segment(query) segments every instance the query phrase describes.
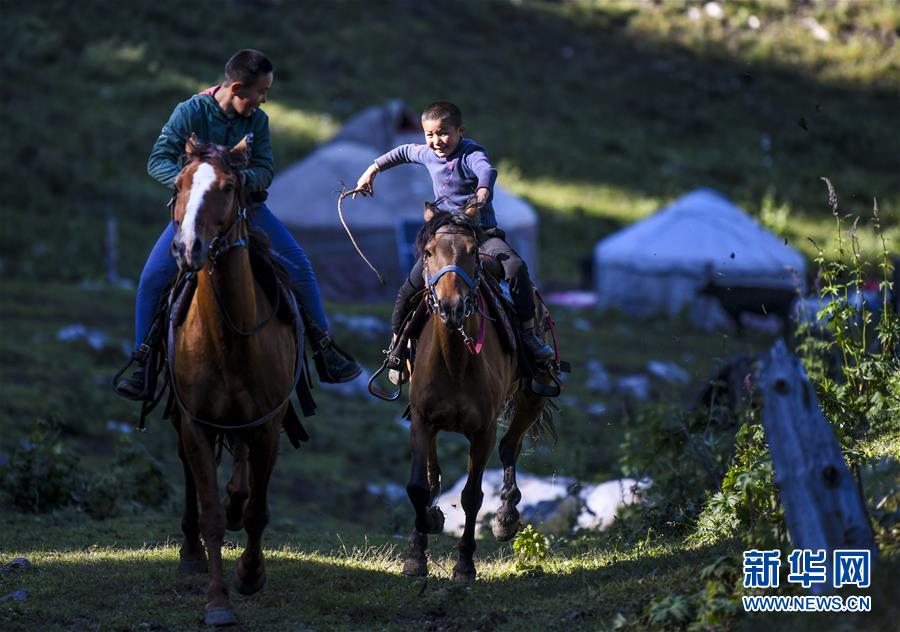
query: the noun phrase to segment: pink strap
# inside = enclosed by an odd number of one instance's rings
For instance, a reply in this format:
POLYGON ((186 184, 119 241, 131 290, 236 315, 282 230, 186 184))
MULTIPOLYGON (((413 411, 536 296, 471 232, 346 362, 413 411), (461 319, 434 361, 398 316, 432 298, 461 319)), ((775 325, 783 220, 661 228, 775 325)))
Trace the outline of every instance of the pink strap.
POLYGON ((466 338, 466 345, 470 352, 476 355, 480 354, 484 344, 486 328, 486 316, 485 318, 486 306, 482 292, 479 288, 478 295, 479 297, 480 311, 479 315, 480 319, 479 333, 477 342, 473 345, 470 339, 466 338))

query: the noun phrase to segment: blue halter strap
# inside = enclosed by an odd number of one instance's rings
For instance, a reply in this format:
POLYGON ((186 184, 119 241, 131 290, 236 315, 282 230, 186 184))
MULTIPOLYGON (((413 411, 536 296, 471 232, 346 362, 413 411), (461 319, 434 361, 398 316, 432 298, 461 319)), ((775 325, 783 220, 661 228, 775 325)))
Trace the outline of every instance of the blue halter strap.
POLYGON ((474 289, 477 283, 467 274, 465 270, 458 266, 454 265, 449 265, 442 268, 432 277, 426 277, 427 284, 429 287, 433 287, 443 275, 449 272, 454 272, 461 277, 470 289, 474 289))

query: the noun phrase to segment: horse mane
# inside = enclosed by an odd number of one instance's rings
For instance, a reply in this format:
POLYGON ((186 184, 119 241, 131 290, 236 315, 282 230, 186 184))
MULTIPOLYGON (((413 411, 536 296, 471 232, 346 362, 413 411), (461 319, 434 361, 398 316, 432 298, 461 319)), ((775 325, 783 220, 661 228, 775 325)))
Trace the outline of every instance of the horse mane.
POLYGON ((479 244, 485 241, 487 237, 482 227, 463 213, 439 210, 432 204, 427 204, 433 212, 433 217, 424 224, 419 231, 416 238, 416 247, 419 257, 423 253, 425 246, 434 236, 440 228, 449 225, 457 226, 471 232, 479 244))
POLYGON ((197 160, 203 160, 211 158, 221 160, 229 170, 234 170, 228 160, 228 148, 211 142, 203 142, 197 141, 193 143, 193 149, 191 154, 188 158, 187 162, 191 162, 197 160))
MULTIPOLYGON (((211 159, 218 160, 226 170, 231 174, 238 175, 240 169, 231 164, 229 150, 227 147, 210 142, 194 141, 191 155, 187 156, 185 161, 184 166, 193 162, 200 161, 207 161, 211 159)), ((240 207, 247 207, 249 204, 249 192, 244 188, 241 177, 238 177, 235 184, 236 194, 240 207)))

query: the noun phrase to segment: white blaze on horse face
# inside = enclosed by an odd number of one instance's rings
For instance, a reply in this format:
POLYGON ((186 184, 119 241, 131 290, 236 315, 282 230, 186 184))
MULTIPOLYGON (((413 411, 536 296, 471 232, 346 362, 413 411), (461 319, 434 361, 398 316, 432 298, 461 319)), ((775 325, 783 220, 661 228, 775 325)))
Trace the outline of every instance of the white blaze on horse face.
POLYGON ((181 228, 182 236, 181 240, 186 252, 190 252, 196 235, 196 221, 206 193, 210 189, 216 178, 215 170, 210 164, 201 163, 193 174, 192 185, 181 228))

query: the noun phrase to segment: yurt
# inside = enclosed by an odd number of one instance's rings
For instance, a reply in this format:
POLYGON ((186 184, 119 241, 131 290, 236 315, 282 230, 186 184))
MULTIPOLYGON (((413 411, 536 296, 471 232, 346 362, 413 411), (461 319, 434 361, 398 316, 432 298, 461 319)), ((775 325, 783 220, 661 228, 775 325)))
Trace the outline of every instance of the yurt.
POLYGON ((760 225, 751 217, 721 194, 711 189, 700 189, 684 195, 654 214, 623 229, 596 243, 593 255, 594 280, 599 309, 615 309, 634 316, 666 315, 672 316, 703 301, 709 309, 716 309, 712 298, 697 296, 697 292, 711 276, 721 285, 772 288, 805 288, 805 261, 802 255, 783 240, 760 225))

